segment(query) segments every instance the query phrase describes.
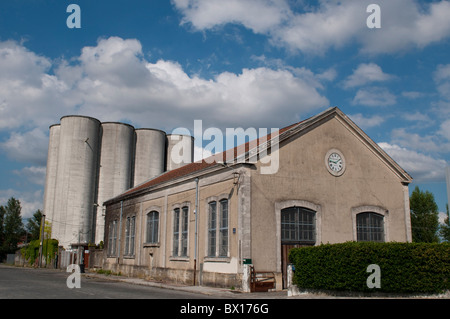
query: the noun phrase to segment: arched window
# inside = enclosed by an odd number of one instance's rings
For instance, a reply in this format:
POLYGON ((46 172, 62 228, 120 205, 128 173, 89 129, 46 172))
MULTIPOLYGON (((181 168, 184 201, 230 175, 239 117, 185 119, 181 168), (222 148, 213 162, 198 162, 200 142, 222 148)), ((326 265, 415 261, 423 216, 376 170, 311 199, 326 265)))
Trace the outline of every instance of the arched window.
POLYGON ((135 234, 135 216, 131 216, 126 219, 125 238, 125 251, 124 255, 127 256, 133 256, 134 254, 135 234))
POLYGON ((156 211, 152 211, 147 214, 147 228, 146 243, 150 243, 153 244, 158 243, 159 217, 159 213, 156 211))
POLYGON ((108 244, 108 255, 111 256, 115 256, 116 254, 117 233, 117 232, 117 220, 112 220, 109 225, 108 244))
POLYGON ((308 209, 304 207, 289 207, 281 210, 281 243, 295 243, 314 244, 316 240, 315 211, 308 209))
POLYGON ((363 212, 356 215, 357 237, 357 241, 368 241, 383 242, 385 241, 384 228, 384 218, 382 215, 372 212, 363 212))

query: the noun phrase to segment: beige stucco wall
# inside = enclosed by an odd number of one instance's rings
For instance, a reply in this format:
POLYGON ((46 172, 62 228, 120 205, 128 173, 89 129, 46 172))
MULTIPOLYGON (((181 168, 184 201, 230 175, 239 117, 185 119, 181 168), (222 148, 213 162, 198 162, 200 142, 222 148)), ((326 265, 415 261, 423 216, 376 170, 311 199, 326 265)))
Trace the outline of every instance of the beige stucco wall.
MULTIPOLYGON (((233 169, 199 179, 198 228, 198 258, 195 265, 195 217, 196 183, 192 178, 170 188, 160 190, 128 200, 123 201, 121 245, 121 252, 119 260, 116 256, 106 258, 105 268, 120 271, 125 274, 164 280, 170 280, 189 284, 193 282, 194 265, 196 268, 197 284, 199 280, 206 284, 226 286, 236 286, 240 264, 238 259, 239 251, 238 210, 238 192, 233 169), (215 258, 207 257, 208 203, 213 200, 218 201, 222 199, 228 199, 228 217, 229 229, 228 238, 229 252, 227 258, 215 258), (189 207, 188 242, 188 257, 172 256, 173 238, 173 210, 185 206, 189 207), (125 221, 128 216, 136 216, 135 255, 127 257, 123 255, 125 238, 125 221), (146 244, 146 236, 147 214, 153 210, 159 211, 159 244, 146 244), (224 274, 221 277, 213 273, 224 274)), ((120 220, 120 202, 107 208, 106 226, 113 219, 120 220)), ((105 243, 108 243, 108 229, 105 228, 105 243)), ((109 249, 105 249, 106 255, 109 249)))
MULTIPOLYGON (((261 165, 258 161, 254 168, 250 165, 237 165, 230 168, 219 166, 208 172, 199 172, 198 235, 198 258, 196 264, 197 283, 227 287, 239 287, 243 259, 251 258, 256 270, 275 272, 277 277, 277 288, 281 288, 281 209, 294 205, 307 207, 316 211, 316 243, 335 243, 356 240, 356 213, 369 210, 384 215, 386 241, 408 241, 410 237, 408 198, 408 188, 402 184, 402 180, 395 168, 359 134, 349 124, 338 117, 332 117, 327 121, 323 120, 281 144, 279 151, 279 168, 275 174, 261 174, 261 165), (207 258, 208 203, 212 200, 219 200, 229 198, 229 256, 225 258, 207 258), (329 173, 325 165, 325 156, 331 148, 338 149, 345 157, 346 169, 342 176, 336 177, 329 173)), ((192 284, 194 271, 195 223, 195 210, 196 187, 195 176, 187 176, 152 191, 124 201, 122 223, 122 252, 120 258, 106 258, 105 268, 132 275, 192 284), (180 207, 189 206, 188 258, 172 256, 173 220, 174 207, 180 207), (136 215, 135 256, 123 257, 124 229, 126 217, 136 215), (155 245, 145 244, 147 215, 152 210, 159 211, 159 243, 155 245)), ((120 202, 107 206, 106 215, 106 227, 112 218, 118 219, 120 214, 120 202)), ((108 244, 108 229, 105 229, 105 244, 108 244)))
POLYGON ((368 206, 385 215, 385 232, 387 241, 407 241, 406 233, 404 192, 405 188, 393 170, 384 162, 343 123, 336 118, 332 119, 279 148, 279 171, 273 175, 259 175, 260 163, 252 176, 251 192, 252 260, 257 270, 281 271, 280 232, 280 223, 279 210, 295 201, 317 208, 316 225, 318 243, 335 243, 356 240, 355 227, 355 212, 363 206, 368 206), (330 174, 325 165, 325 154, 332 148, 338 149, 344 156, 346 163, 346 170, 342 176, 336 177, 330 174))

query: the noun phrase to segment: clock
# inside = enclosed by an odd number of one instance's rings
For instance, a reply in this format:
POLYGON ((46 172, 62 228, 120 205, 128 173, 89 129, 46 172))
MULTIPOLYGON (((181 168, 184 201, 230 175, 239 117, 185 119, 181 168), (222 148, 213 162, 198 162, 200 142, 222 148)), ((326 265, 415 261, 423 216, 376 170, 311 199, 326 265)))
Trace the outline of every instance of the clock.
POLYGON ((345 169, 345 160, 343 155, 339 150, 335 149, 330 149, 327 153, 325 157, 325 164, 329 172, 334 176, 340 176, 344 173, 345 169))

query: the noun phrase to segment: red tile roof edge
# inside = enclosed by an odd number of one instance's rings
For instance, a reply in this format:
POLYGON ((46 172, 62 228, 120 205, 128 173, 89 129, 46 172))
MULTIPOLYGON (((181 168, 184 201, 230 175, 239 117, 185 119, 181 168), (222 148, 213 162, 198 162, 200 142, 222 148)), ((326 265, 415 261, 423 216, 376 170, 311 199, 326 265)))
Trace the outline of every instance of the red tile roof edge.
MULTIPOLYGON (((211 156, 196 162, 190 163, 178 168, 166 172, 130 189, 119 195, 104 202, 106 203, 117 200, 125 196, 129 196, 143 190, 162 183, 174 180, 216 165, 223 163, 231 151, 235 154, 231 159, 235 161, 237 157, 248 152, 250 144, 254 144, 255 140, 253 140, 233 148, 211 156)), ((279 135, 308 120, 304 120, 290 125, 278 130, 278 135, 279 135)), ((256 145, 251 145, 255 147, 259 146, 261 141, 270 141, 272 134, 267 135, 256 139, 256 145)))

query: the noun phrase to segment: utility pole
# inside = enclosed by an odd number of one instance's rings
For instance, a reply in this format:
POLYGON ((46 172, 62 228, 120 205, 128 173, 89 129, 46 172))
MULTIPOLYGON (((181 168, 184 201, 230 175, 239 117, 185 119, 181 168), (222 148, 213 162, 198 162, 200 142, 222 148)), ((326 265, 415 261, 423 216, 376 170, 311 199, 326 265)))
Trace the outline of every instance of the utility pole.
POLYGON ((194 248, 194 265, 193 282, 194 287, 196 284, 197 257, 198 253, 197 254, 198 236, 198 209, 199 183, 199 179, 197 178, 195 179, 196 185, 196 189, 195 208, 195 212, 194 210, 195 218, 195 229, 194 248))
POLYGON ((38 263, 40 269, 41 267, 42 262, 43 244, 44 237, 45 219, 45 214, 43 214, 41 218, 41 227, 40 240, 39 255, 39 259, 38 263))

